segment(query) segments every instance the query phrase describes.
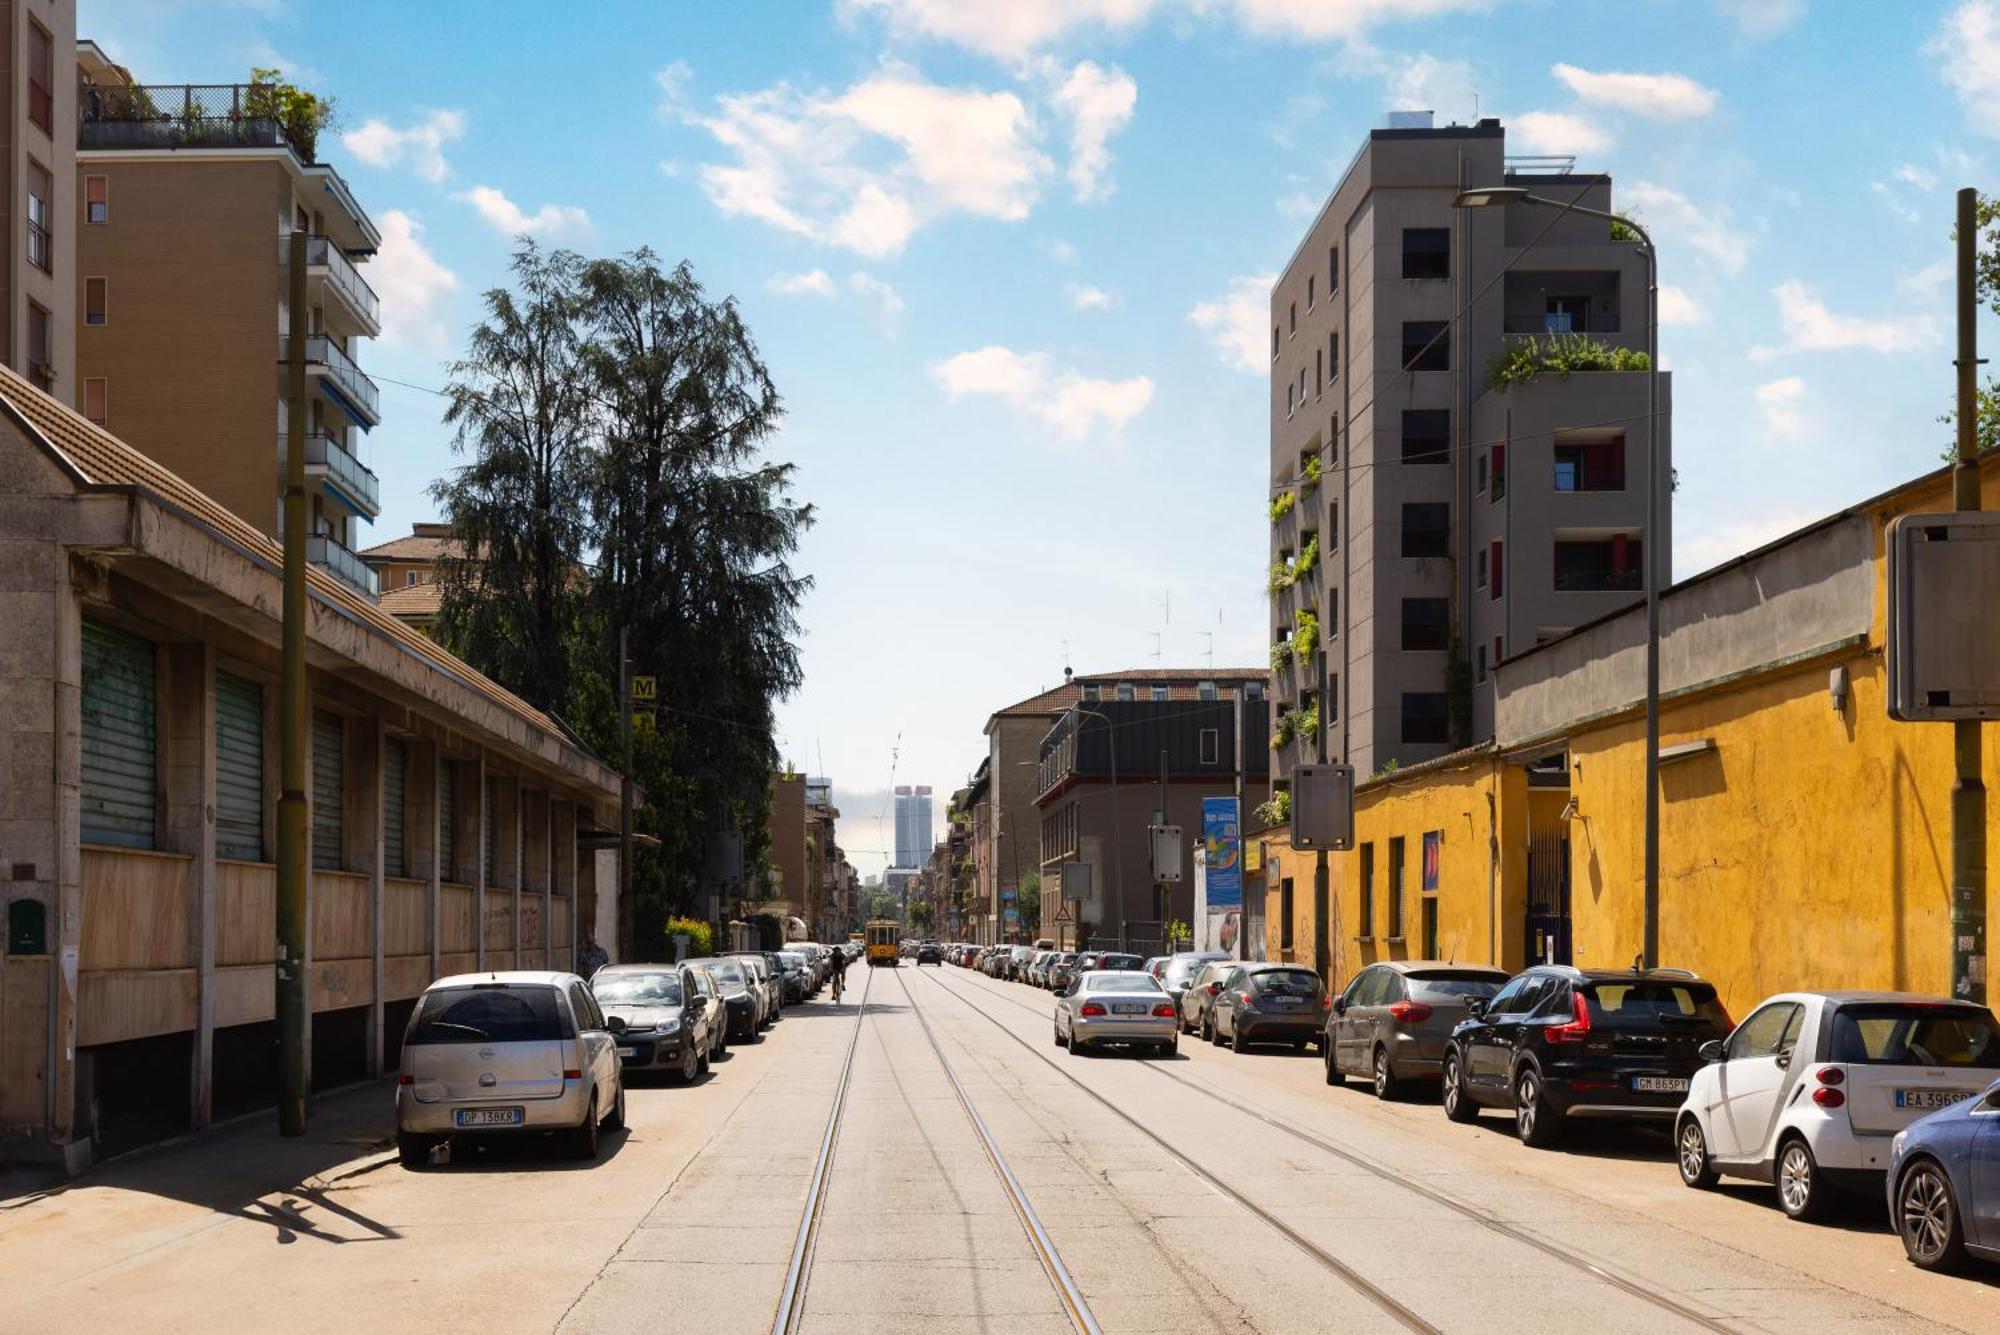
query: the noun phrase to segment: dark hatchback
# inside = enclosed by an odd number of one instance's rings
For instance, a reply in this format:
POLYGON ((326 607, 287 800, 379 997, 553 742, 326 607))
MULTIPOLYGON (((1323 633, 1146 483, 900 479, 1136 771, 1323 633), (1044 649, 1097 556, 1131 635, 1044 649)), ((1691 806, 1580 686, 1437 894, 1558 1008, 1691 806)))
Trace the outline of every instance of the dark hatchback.
POLYGON ((1727 1037, 1733 1026, 1712 985, 1683 970, 1588 970, 1553 965, 1532 967, 1515 976, 1454 1029, 1442 1058, 1442 1100, 1448 1118, 1470 1122, 1483 1107, 1512 1110, 1519 1135, 1525 1144, 1544 1147, 1557 1143, 1568 1118, 1671 1122, 1686 1095, 1691 1075, 1704 1063, 1698 1051, 1705 1041, 1727 1037))

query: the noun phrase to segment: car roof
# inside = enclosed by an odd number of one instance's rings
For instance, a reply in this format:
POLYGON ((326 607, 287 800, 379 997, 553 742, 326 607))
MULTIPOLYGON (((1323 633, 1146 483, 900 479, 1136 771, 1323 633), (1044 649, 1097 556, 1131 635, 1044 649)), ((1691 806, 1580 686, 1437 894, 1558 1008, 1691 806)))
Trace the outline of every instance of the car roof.
POLYGON ((1985 1009, 1979 1003, 1964 999, 1903 991, 1886 990, 1844 989, 1822 991, 1802 990, 1772 995, 1758 1005, 1783 999, 1800 1000, 1819 999, 1837 1006, 1869 1004, 1907 1004, 1933 1006, 1951 1006, 1985 1009))
POLYGON ((425 990, 455 987, 501 984, 526 986, 533 985, 561 987, 572 981, 582 981, 578 975, 565 971, 532 971, 510 970, 452 975, 434 980, 425 990))
POLYGON ((1449 969, 1490 976, 1499 979, 1506 979, 1511 975, 1504 969, 1487 964, 1429 960, 1397 960, 1393 961, 1378 961, 1368 967, 1381 968, 1405 974, 1415 971, 1424 971, 1449 969))
POLYGON ((1133 969, 1129 970, 1107 970, 1090 972, 1083 977, 1092 980, 1093 990, 1108 983, 1115 984, 1127 981, 1151 983, 1157 986, 1157 982, 1142 970, 1133 969))
POLYGON ((592 975, 593 981, 598 977, 628 973, 644 973, 676 970, 693 961, 687 961, 680 963, 630 963, 606 965, 601 967, 592 975))
POLYGON ((1582 969, 1572 965, 1541 964, 1529 966, 1521 972, 1560 976, 1569 980, 1595 983, 1645 981, 1677 983, 1708 983, 1708 981, 1691 971, 1673 968, 1658 968, 1650 970, 1603 968, 1582 969))

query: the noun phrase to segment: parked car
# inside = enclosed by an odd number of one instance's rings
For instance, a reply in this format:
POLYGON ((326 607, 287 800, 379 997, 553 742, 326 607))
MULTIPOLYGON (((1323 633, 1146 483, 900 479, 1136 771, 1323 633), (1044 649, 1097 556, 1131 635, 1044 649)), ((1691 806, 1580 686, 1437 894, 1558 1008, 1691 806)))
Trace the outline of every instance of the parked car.
POLYGON ((1055 1043, 1078 1055, 1085 1049, 1114 1043, 1131 1045, 1161 1056, 1172 1056, 1177 1050, 1178 1033, 1175 1010, 1156 980, 1136 969, 1092 972, 1079 976, 1058 996, 1053 1024, 1055 1043))
POLYGON ((1165 964, 1170 957, 1162 955, 1147 958, 1142 965, 1142 970, 1157 981, 1161 980, 1161 972, 1165 964))
POLYGON ((1490 1000, 1508 982, 1507 972, 1497 968, 1426 961, 1378 962, 1360 971, 1332 1003, 1321 1045, 1328 1085, 1339 1085, 1348 1074, 1369 1078, 1377 1098, 1393 1099, 1411 1080, 1439 1078, 1446 1043, 1473 999, 1490 1000))
POLYGON ((943 959, 942 948, 936 942, 927 942, 919 946, 916 957, 916 962, 920 967, 926 963, 942 967, 943 959))
POLYGON ((1102 952, 1095 955, 1085 972, 1110 970, 1121 971, 1142 971, 1143 959, 1135 954, 1115 952, 1102 952))
POLYGON ((725 1052, 728 1045, 729 1027, 724 995, 716 976, 704 965, 698 962, 688 962, 685 966, 692 977, 697 989, 708 1003, 707 1008, 711 1017, 710 1036, 712 1045, 709 1055, 711 1060, 725 1052))
POLYGON ((1979 1096, 2000 1073, 2000 1025, 1984 1006, 1901 992, 1790 992, 1768 998, 1725 1039, 1702 1047, 1707 1064, 1695 1072, 1675 1125, 1676 1157, 1684 1184, 1709 1188, 1722 1173, 1774 1184, 1782 1210, 1792 1219, 1822 1219, 1839 1192, 1881 1192, 1895 1136, 1930 1113, 1979 1096))
POLYGON ((1077 953, 1070 951, 1055 952, 1046 969, 1047 980, 1046 985, 1050 990, 1058 991, 1067 986, 1076 974, 1077 953))
POLYGON ((721 1022, 695 985, 691 971, 682 966, 630 964, 601 966, 589 980, 590 990, 615 1038, 624 1071, 659 1070, 673 1073, 681 1083, 691 1083, 710 1067, 711 1024, 721 1022))
POLYGON ((1190 1034, 1204 1033, 1208 1017, 1208 1010, 1221 988, 1222 980, 1233 967, 1235 962, 1226 958, 1205 963, 1194 973, 1179 1000, 1180 1025, 1183 1031, 1190 1034))
POLYGON ((1037 950, 1031 956, 1023 974, 1023 980, 1032 986, 1041 987, 1046 986, 1046 965, 1055 952, 1048 950, 1037 950))
POLYGON ((1035 952, 1033 946, 1014 946, 1008 953, 1003 976, 1011 981, 1024 981, 1024 973, 1025 965, 1035 952))
POLYGON ((1226 952, 1207 951, 1203 952, 1181 952, 1169 957, 1157 976, 1163 988, 1177 1005, 1203 964, 1213 961, 1230 959, 1226 952))
POLYGON ((802 1003, 808 999, 810 985, 807 958, 801 953, 790 949, 774 953, 781 969, 786 1003, 802 1003))
POLYGON ((2000 1081, 1995 1081, 1978 1096, 1924 1116, 1895 1135, 1886 1180, 1890 1217, 1912 1262, 1925 1269, 1949 1271, 1960 1267, 1968 1255, 2000 1262, 2000 1165, 1995 1139, 2000 1137, 2000 1081))
POLYGON ((1556 1144, 1568 1118, 1672 1122, 1703 1059, 1698 1050, 1708 1041, 1725 1037, 1733 1026, 1711 985, 1685 970, 1588 970, 1545 964, 1516 974, 1483 1006, 1476 998, 1448 1041, 1442 1060, 1442 1102, 1448 1118, 1470 1122, 1483 1106, 1512 1110, 1521 1142, 1538 1148, 1556 1144))
POLYGON ((727 957, 714 957, 691 961, 705 967, 714 980, 723 1002, 727 1017, 726 1029, 730 1041, 758 1042, 761 1023, 759 995, 751 986, 741 960, 727 957))
POLYGON ((756 994, 759 1005, 759 1028, 767 1026, 779 1018, 783 1002, 782 985, 778 976, 772 971, 763 952, 731 952, 723 957, 737 962, 744 969, 746 985, 756 994))
POLYGON ((1207 1012, 1207 1036, 1218 1045, 1227 1040, 1236 1052, 1244 1052, 1253 1043, 1286 1043, 1296 1051, 1322 1039, 1327 1015, 1327 996, 1317 973, 1300 965, 1273 962, 1238 964, 1226 975, 1207 1012))
POLYGON ((405 1167, 423 1167, 436 1144, 458 1133, 558 1133, 573 1156, 590 1160, 598 1155, 600 1126, 619 1130, 625 1123, 624 1087, 616 1041, 583 978, 571 973, 510 971, 445 977, 426 987, 413 1011, 403 1039, 396 1092, 398 1157, 405 1167))

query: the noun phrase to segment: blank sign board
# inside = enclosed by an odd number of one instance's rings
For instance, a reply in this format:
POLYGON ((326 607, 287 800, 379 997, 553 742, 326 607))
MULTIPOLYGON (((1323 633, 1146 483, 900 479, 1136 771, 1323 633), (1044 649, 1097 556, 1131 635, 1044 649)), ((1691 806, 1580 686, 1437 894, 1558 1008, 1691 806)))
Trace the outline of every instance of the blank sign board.
POLYGON ((2000 511, 1902 515, 1890 523, 1887 535, 1887 709, 1892 718, 1904 721, 1980 720, 2000 717, 2000 511))

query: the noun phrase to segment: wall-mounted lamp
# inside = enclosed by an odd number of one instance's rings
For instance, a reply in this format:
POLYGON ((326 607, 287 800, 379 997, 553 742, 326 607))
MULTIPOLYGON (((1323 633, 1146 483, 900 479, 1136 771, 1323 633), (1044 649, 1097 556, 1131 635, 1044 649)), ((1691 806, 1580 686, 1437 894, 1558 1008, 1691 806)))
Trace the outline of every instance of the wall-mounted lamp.
POLYGON ((1846 666, 1836 666, 1829 671, 1828 690, 1833 710, 1837 713, 1843 713, 1849 694, 1849 678, 1846 666))
POLYGON ((1559 820, 1566 823, 1580 818, 1579 803, 1577 798, 1573 794, 1559 813, 1559 820))

